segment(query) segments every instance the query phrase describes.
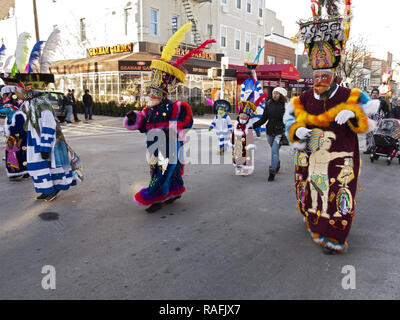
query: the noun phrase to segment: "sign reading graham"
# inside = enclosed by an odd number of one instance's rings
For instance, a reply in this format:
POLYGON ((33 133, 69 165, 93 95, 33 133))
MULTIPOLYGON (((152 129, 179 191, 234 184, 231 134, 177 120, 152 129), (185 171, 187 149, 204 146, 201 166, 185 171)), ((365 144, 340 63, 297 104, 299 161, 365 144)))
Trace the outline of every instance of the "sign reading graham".
POLYGON ((88 49, 88 52, 89 56, 94 56, 112 54, 121 53, 132 52, 133 48, 132 42, 131 44, 124 44, 112 46, 101 47, 88 49))

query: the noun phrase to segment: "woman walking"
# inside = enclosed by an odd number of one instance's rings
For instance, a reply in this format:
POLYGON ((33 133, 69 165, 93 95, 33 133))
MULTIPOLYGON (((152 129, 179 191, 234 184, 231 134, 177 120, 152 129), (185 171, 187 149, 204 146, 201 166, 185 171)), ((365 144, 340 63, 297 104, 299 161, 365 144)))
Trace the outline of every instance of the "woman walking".
POLYGON ((284 88, 278 87, 273 90, 272 99, 267 102, 262 118, 253 125, 254 130, 255 129, 263 125, 267 122, 266 129, 268 143, 270 144, 271 148, 271 164, 269 168, 269 176, 268 181, 274 181, 276 175, 280 169, 280 162, 279 153, 281 145, 281 140, 284 134, 285 128, 283 121, 283 117, 285 113, 285 105, 287 101, 287 92, 284 88))

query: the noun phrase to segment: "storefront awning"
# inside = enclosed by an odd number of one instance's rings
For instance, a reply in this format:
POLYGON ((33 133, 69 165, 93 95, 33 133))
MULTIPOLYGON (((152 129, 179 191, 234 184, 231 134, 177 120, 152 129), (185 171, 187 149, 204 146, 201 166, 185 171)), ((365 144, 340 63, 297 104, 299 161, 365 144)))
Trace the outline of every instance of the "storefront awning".
MULTIPOLYGON (((150 66, 151 61, 154 57, 153 55, 145 53, 123 53, 121 54, 115 54, 96 56, 88 58, 77 59, 71 60, 63 60, 54 62, 51 67, 50 71, 54 74, 73 74, 84 73, 99 72, 120 71, 120 61, 132 61, 139 62, 138 66, 150 66)), ((148 71, 143 69, 134 71, 148 71)))
MULTIPOLYGON (((258 80, 294 80, 296 81, 300 79, 300 74, 298 70, 291 64, 277 64, 273 65, 260 65, 256 71, 258 80)), ((244 66, 230 65, 231 68, 235 68, 237 71, 237 79, 238 83, 243 83, 248 77, 248 69, 244 66)))
MULTIPOLYGON (((72 60, 55 61, 50 68, 50 72, 56 75, 71 74, 106 72, 119 71, 123 72, 130 71, 150 71, 151 61, 156 57, 149 53, 124 53, 120 54, 112 54, 72 60)), ((207 76, 209 68, 220 67, 220 62, 204 60, 202 59, 192 58, 185 63, 184 66, 187 70, 189 74, 207 76)), ((236 69, 227 69, 225 75, 228 78, 236 78, 236 69)), ((174 57, 175 59, 179 57, 174 57)))

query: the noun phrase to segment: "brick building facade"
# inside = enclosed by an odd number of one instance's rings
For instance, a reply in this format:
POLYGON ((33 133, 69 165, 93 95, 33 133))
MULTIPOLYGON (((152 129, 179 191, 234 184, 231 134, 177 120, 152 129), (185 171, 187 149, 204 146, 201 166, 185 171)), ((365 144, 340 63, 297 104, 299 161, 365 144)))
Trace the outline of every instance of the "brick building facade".
POLYGON ((275 34, 270 34, 265 37, 265 43, 264 64, 295 64, 295 46, 289 39, 279 35, 275 34))

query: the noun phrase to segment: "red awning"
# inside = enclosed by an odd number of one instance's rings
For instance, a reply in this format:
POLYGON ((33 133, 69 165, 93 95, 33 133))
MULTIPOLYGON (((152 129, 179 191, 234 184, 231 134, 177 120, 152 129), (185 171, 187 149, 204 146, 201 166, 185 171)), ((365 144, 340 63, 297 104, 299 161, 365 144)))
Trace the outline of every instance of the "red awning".
MULTIPOLYGON (((256 70, 258 80, 280 80, 278 79, 287 80, 300 80, 300 74, 298 70, 291 64, 275 64, 273 65, 260 65, 256 70)), ((240 83, 244 82, 248 77, 248 70, 245 66, 231 65, 229 66, 237 70, 237 82, 240 83)))

